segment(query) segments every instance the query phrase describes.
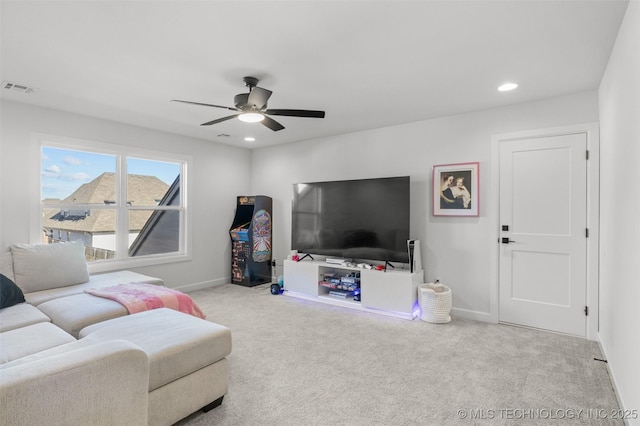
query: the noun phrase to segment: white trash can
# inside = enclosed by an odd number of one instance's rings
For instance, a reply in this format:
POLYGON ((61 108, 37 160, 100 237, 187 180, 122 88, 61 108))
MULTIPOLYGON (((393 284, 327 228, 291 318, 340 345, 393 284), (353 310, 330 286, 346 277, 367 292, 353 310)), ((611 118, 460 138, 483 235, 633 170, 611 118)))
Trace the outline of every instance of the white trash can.
POLYGON ((428 283, 419 285, 418 290, 418 298, 421 311, 421 320, 434 323, 447 323, 451 321, 450 313, 452 306, 452 293, 450 288, 440 283, 428 283))

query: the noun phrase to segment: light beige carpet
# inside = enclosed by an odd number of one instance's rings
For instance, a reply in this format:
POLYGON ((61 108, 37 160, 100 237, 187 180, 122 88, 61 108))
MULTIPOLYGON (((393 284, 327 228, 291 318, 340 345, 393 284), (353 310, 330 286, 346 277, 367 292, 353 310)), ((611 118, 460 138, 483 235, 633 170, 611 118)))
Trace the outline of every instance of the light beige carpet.
POLYGON ((621 424, 603 416, 618 407, 605 364, 593 358, 603 358, 596 343, 582 339, 511 326, 490 324, 454 318, 450 324, 431 324, 420 320, 408 321, 270 294, 268 285, 249 288, 231 284, 190 293, 210 321, 226 325, 232 330, 233 350, 230 356, 230 389, 221 406, 207 413, 197 412, 178 425, 407 425, 621 424))

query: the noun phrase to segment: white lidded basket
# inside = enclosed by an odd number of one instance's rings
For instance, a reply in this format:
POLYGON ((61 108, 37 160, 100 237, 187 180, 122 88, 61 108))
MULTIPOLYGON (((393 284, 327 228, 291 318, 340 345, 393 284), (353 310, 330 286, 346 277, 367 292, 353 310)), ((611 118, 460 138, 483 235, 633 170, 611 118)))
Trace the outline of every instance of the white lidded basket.
POLYGON ((451 321, 450 313, 452 306, 452 293, 450 288, 440 283, 428 283, 419 285, 418 290, 418 298, 421 311, 421 320, 434 323, 447 323, 451 321))

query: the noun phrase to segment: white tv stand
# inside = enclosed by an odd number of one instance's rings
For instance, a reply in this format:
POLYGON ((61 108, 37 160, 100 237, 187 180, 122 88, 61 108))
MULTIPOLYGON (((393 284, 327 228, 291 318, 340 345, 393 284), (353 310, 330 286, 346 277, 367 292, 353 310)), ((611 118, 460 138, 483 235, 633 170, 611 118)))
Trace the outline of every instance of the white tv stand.
POLYGON ((285 295, 358 310, 371 312, 411 320, 418 316, 417 289, 419 285, 423 283, 423 270, 412 272, 408 270, 387 269, 387 271, 381 271, 331 264, 321 261, 298 261, 284 260, 284 285, 285 295), (323 280, 324 274, 332 271, 338 274, 347 274, 351 272, 360 272, 361 301, 356 301, 352 298, 337 298, 329 295, 329 289, 318 284, 323 280))

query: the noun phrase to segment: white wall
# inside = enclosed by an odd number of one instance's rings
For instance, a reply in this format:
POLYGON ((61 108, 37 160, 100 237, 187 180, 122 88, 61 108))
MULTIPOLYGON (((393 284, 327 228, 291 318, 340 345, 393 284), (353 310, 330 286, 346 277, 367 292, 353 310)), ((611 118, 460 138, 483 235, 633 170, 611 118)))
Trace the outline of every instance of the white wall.
MULTIPOLYGON (((601 213, 600 286, 600 340, 624 408, 640 410, 640 273, 640 197, 634 194, 640 162, 640 2, 631 1, 629 5, 599 90, 601 134, 601 213)), ((634 419, 629 424, 640 424, 640 419, 634 419)))
POLYGON ((33 156, 39 154, 31 133, 39 133, 116 144, 192 156, 193 166, 189 173, 189 183, 192 187, 192 198, 189 205, 192 210, 193 230, 192 260, 188 261, 136 268, 133 270, 164 279, 167 286, 185 289, 230 282, 230 240, 228 232, 235 214, 236 196, 250 193, 250 152, 244 149, 84 116, 2 100, 1 108, 0 181, 0 249, 5 249, 8 244, 16 242, 38 242, 30 240, 34 220, 29 213, 30 207, 39 202, 40 194, 33 191, 33 182, 38 180, 37 170, 33 171, 33 156))
MULTIPOLYGON (((421 240, 426 281, 437 277, 453 289, 454 314, 487 321, 490 310, 490 268, 495 267, 491 260, 491 252, 496 249, 490 206, 496 202, 496 195, 491 193, 491 136, 497 134, 598 121, 597 92, 586 92, 536 102, 367 131, 255 150, 252 153, 252 193, 272 196, 274 200, 274 254, 279 266, 290 252, 291 206, 292 184, 297 182, 364 178, 403 175, 411 175, 411 236, 421 240), (432 217, 431 188, 432 165, 480 161, 480 216, 475 218, 432 217)), ((277 273, 283 273, 280 265, 277 273)))

